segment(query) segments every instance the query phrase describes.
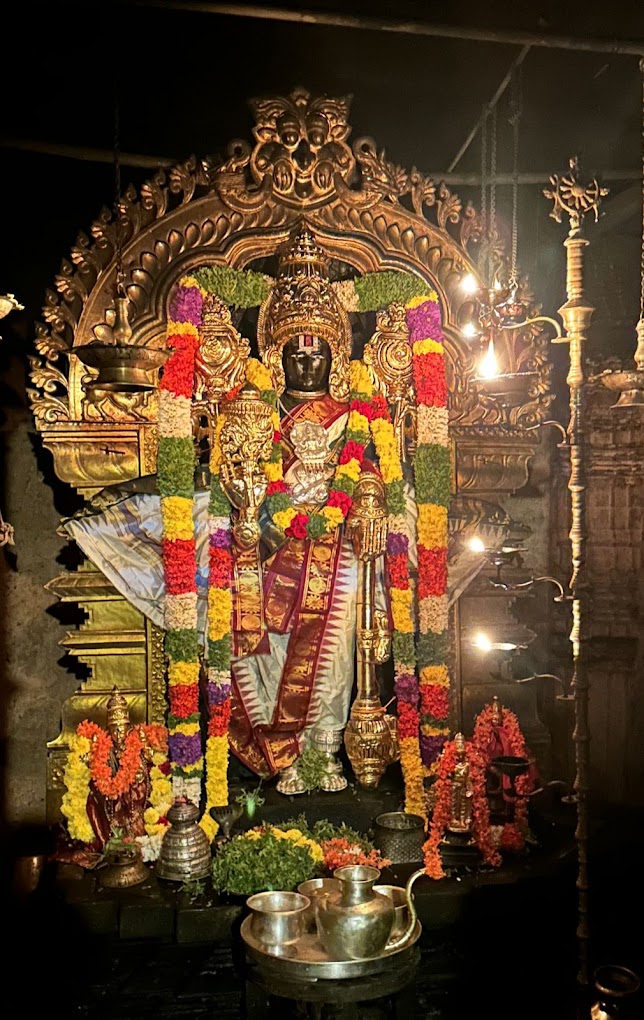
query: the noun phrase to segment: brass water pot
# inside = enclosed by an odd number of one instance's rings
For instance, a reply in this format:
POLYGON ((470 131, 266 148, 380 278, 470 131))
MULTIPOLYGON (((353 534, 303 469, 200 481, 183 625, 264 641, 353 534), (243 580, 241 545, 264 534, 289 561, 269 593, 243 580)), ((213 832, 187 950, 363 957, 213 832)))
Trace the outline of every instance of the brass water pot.
POLYGON ((334 870, 334 877, 339 883, 339 891, 330 893, 319 900, 316 914, 318 935, 329 956, 335 960, 352 960, 367 959, 379 955, 384 949, 390 937, 395 917, 393 901, 387 896, 375 891, 373 887, 381 874, 377 868, 359 865, 349 865, 334 870))
POLYGON ((141 883, 149 877, 149 870, 143 861, 140 848, 137 843, 132 845, 113 851, 107 857, 106 863, 97 870, 98 883, 102 886, 108 888, 127 888, 141 883))

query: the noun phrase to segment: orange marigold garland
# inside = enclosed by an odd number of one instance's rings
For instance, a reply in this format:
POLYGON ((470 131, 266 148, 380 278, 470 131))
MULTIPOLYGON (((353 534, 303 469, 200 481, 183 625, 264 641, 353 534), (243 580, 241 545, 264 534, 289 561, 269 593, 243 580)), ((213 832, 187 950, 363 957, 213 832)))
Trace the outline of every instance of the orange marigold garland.
POLYGON ((117 771, 113 774, 109 759, 114 745, 111 736, 97 724, 86 719, 77 727, 77 735, 90 739, 90 775, 98 791, 110 799, 115 799, 123 795, 133 784, 141 764, 141 755, 143 748, 143 742, 138 729, 134 728, 127 733, 123 751, 117 771))

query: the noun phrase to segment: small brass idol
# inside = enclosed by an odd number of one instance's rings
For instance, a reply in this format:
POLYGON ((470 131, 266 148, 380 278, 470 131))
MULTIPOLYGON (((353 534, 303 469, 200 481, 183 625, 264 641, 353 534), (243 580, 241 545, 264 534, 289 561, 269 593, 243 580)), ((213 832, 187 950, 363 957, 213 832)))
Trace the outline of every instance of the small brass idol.
POLYGON ((375 666, 388 658, 390 638, 385 615, 375 609, 375 561, 385 552, 387 529, 387 516, 383 481, 374 473, 368 472, 360 476, 348 524, 359 566, 357 649, 357 694, 352 706, 344 737, 348 757, 360 787, 376 788, 385 770, 397 757, 396 721, 381 704, 375 666))

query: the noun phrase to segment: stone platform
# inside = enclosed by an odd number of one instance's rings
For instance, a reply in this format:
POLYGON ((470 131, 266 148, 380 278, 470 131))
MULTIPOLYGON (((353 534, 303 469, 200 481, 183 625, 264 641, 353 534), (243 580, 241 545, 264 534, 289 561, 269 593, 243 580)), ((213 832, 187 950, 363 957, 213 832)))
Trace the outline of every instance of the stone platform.
MULTIPOLYGON (((267 996, 264 1011, 259 1011, 256 986, 250 995, 249 972, 239 928, 246 911, 244 899, 219 895, 206 885, 202 893, 192 897, 177 885, 158 880, 152 870, 144 884, 125 890, 102 890, 92 874, 67 866, 49 864, 39 888, 29 895, 9 891, 4 919, 9 948, 4 960, 7 982, 18 987, 22 1009, 46 1009, 48 1015, 104 1020, 160 1020, 268 1017, 370 1018, 399 1015, 391 1003, 337 1003, 308 1012, 291 1000, 267 996)), ((566 1020, 576 1016, 576 859, 574 843, 574 808, 549 805, 548 810, 533 813, 532 824, 539 842, 521 856, 507 857, 501 868, 460 874, 435 882, 422 878, 415 885, 415 899, 423 931, 419 944, 421 962, 404 1008, 405 1019, 455 1020, 481 1014, 525 1020, 545 1016, 566 1020)), ((303 812, 310 822, 323 817, 367 832, 376 814, 401 808, 394 784, 374 792, 349 790, 336 794, 283 798, 270 789, 254 820, 280 823, 303 812)), ((402 885, 417 865, 397 865, 383 871, 382 882, 402 885)))

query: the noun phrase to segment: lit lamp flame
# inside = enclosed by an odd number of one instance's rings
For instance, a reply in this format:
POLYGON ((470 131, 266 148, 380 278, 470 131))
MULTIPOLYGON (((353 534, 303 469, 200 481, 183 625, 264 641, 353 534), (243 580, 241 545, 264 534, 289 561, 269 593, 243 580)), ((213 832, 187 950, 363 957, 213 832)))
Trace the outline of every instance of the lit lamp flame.
POLYGON ((492 379, 499 375, 498 364, 495 352, 493 338, 490 338, 487 351, 479 365, 479 378, 492 379))
POLYGON ((478 332, 475 324, 470 321, 465 324, 462 329, 462 335, 467 338, 473 338, 477 336, 478 332))
POLYGON ((472 642, 475 647, 484 652, 489 652, 494 648, 493 644, 487 636, 483 633, 478 633, 475 637, 472 642))
POLYGON ((502 285, 499 280, 495 278, 493 286, 494 291, 499 291, 502 289, 502 285))
POLYGON ((479 289, 479 285, 474 275, 470 273, 465 276, 461 282, 461 289, 468 294, 475 294, 479 289))
POLYGON ((527 646, 517 644, 513 642, 493 642, 486 634, 480 632, 472 639, 471 644, 480 651, 484 653, 488 653, 492 651, 514 651, 527 646))
POLYGON ((478 536, 473 536, 470 540, 468 544, 469 548, 472 552, 479 553, 484 553, 486 548, 482 539, 478 536))

